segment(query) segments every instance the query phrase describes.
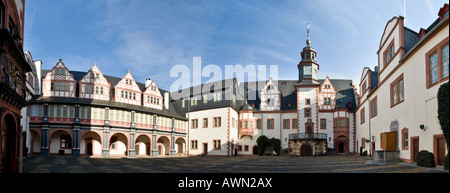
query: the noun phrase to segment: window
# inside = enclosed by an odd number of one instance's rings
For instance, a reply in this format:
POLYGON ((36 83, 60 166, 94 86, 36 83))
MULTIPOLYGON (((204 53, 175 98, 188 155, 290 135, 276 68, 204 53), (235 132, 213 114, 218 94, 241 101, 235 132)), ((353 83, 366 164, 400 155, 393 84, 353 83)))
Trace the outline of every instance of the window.
POLYGON ((364 82, 362 86, 362 94, 364 94, 366 92, 367 88, 366 82, 364 82))
POLYGON ((256 127, 257 129, 261 129, 261 119, 257 119, 256 122, 256 127))
POLYGON ((404 87, 403 74, 401 74, 398 78, 391 83, 391 107, 392 107, 404 101, 404 87))
POLYGON ((437 82, 438 80, 438 69, 437 60, 438 62, 437 57, 437 53, 433 54, 430 58, 430 83, 433 84, 437 82))
POLYGON ((305 108, 304 111, 305 114, 304 117, 311 117, 311 108, 305 108))
POLYGON ((283 119, 283 129, 290 129, 290 120, 288 119, 283 119))
POLYGON ((376 116, 377 114, 377 97, 374 97, 370 102, 370 116, 371 118, 376 116))
POLYGON ((198 149, 198 140, 191 140, 191 149, 195 150, 198 149))
POLYGON ((339 119, 340 121, 340 127, 346 127, 346 123, 345 125, 346 122, 345 119, 339 119))
POLYGON ((267 122, 267 129, 274 129, 274 119, 268 119, 267 122))
POLYGON ((292 119, 292 129, 298 129, 298 119, 292 119))
POLYGON ((214 148, 214 150, 220 150, 221 148, 221 140, 213 140, 214 148))
POLYGON ((392 59, 394 56, 395 51, 394 50, 394 46, 393 44, 390 48, 390 58, 392 59))
POLYGON ((409 142, 408 138, 409 138, 408 134, 408 130, 409 129, 405 128, 404 129, 403 128, 401 132, 402 134, 402 150, 408 150, 409 146, 409 142))
POLYGON ((310 98, 306 99, 306 103, 304 104, 309 105, 312 103, 310 101, 312 100, 308 99, 310 98))
POLYGON ((213 118, 214 124, 213 126, 216 127, 220 127, 221 125, 221 117, 215 117, 213 118))
POLYGON ((71 139, 70 135, 61 135, 60 138, 60 148, 65 149, 70 149, 71 147, 71 139))
POLYGON ((194 119, 190 121, 192 122, 191 126, 193 128, 198 128, 198 119, 194 119))
POLYGON ((360 112, 360 124, 364 124, 365 122, 365 108, 362 108, 360 112))
POLYGON ((203 118, 203 128, 207 128, 208 126, 208 118, 203 118))
POLYGON ((326 129, 326 119, 320 119, 320 129, 326 129))
MULTIPOLYGON (((448 44, 442 48, 442 78, 445 78, 449 76, 449 44, 448 44)), ((448 12, 447 13, 448 15, 448 12)))
POLYGON ((100 94, 103 95, 103 87, 100 87, 100 94))
POLYGON ((384 67, 386 67, 389 63, 390 62, 391 62, 394 57, 395 53, 394 40, 392 40, 392 41, 389 45, 385 51, 383 55, 384 55, 384 67))
POLYGON ((440 42, 435 46, 428 51, 425 55, 426 63, 426 85, 428 89, 444 81, 448 80, 449 74, 449 46, 448 41, 449 43, 449 38, 447 37, 440 42))

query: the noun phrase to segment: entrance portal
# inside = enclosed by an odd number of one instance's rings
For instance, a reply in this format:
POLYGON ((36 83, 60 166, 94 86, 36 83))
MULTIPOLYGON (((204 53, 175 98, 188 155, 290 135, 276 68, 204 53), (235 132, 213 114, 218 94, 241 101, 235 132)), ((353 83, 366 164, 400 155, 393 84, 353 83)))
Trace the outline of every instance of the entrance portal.
POLYGON ((345 148, 345 145, 342 141, 340 144, 339 142, 338 149, 338 153, 345 153, 344 146, 345 148))
POLYGON ((300 148, 300 156, 313 156, 313 150, 310 144, 303 144, 300 148))

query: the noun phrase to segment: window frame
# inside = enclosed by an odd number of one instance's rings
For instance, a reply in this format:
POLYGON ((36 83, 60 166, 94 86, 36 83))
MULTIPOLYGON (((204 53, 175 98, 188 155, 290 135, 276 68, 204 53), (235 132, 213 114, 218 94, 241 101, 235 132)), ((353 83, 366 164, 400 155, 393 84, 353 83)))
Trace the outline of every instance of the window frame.
MULTIPOLYGON (((426 88, 429 89, 445 81, 449 80, 450 75, 449 77, 447 74, 447 77, 443 77, 443 64, 444 66, 443 59, 443 48, 449 45, 449 36, 441 41, 428 51, 425 55, 426 75, 426 88), (437 81, 433 83, 431 81, 431 57, 435 54, 437 54, 437 59, 436 57, 437 63, 437 81)), ((447 58, 449 57, 447 54, 447 58)))
POLYGON ((392 108, 397 105, 403 103, 405 99, 404 90, 405 81, 404 80, 404 75, 403 73, 397 77, 390 85, 390 98, 391 108, 392 108), (401 101, 400 99, 400 94, 402 97, 401 101), (401 86, 400 87, 400 82, 402 82, 401 86), (395 87, 395 92, 394 90, 395 87))

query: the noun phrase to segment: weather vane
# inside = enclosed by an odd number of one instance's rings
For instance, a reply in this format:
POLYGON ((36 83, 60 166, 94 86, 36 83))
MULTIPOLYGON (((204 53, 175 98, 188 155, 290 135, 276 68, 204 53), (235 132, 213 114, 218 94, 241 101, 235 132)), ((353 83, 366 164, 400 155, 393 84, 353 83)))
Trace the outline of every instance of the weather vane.
POLYGON ((310 32, 309 28, 309 24, 308 22, 307 29, 307 36, 309 39, 309 32, 310 32))

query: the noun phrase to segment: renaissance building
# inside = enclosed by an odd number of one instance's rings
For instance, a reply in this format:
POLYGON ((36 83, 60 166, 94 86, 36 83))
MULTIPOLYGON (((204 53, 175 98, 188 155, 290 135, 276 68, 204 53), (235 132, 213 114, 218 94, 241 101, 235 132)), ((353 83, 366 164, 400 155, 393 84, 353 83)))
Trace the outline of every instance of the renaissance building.
MULTIPOLYGON (((29 153, 45 155, 104 156, 166 156, 187 155, 191 156, 202 155, 215 156, 258 155, 256 139, 262 135, 280 140, 282 149, 292 156, 327 155, 329 152, 347 154, 356 152, 355 139, 355 121, 354 112, 357 107, 357 93, 351 80, 331 79, 318 79, 319 68, 316 51, 312 48, 308 33, 306 45, 300 54, 300 61, 297 65, 299 80, 273 80, 250 82, 240 82, 236 79, 227 79, 186 88, 187 92, 169 92, 159 88, 154 80, 146 79, 144 83, 136 82, 129 70, 122 78, 104 75, 97 64, 85 72, 69 71, 69 66, 60 59, 51 70, 42 70, 42 95, 31 101, 29 128, 30 132, 29 153), (194 92, 199 88, 202 92, 194 92)), ((271 149, 267 149, 267 153, 275 153, 271 149)))
POLYGON ((373 69, 365 67, 361 75, 360 88, 361 94, 360 103, 355 113, 356 119, 356 143, 358 147, 357 152, 368 151, 369 155, 390 151, 399 159, 409 163, 416 162, 419 151, 426 150, 433 153, 436 165, 442 165, 447 152, 445 139, 440 126, 437 113, 437 93, 441 84, 449 81, 449 5, 445 4, 439 11, 435 21, 416 31, 404 26, 405 17, 395 16, 387 22, 379 44, 377 66, 373 69), (393 147, 388 147, 386 142, 392 138, 393 147))

